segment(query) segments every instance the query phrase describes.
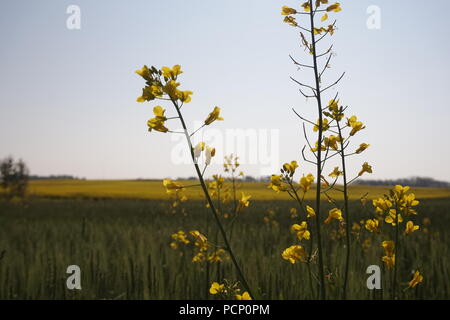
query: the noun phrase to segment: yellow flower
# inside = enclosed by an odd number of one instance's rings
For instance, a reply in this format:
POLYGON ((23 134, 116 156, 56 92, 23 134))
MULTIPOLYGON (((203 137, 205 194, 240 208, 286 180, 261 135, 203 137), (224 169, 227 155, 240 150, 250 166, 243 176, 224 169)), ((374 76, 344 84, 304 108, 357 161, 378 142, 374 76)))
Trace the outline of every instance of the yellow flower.
POLYGON ((244 207, 248 207, 250 203, 249 200, 251 197, 251 195, 245 195, 244 192, 241 192, 242 195, 240 200, 239 201, 237 210, 239 211, 243 209, 244 207))
POLYGON ((416 271, 413 276, 413 279, 408 283, 409 288, 413 288, 423 281, 424 278, 423 277, 420 273, 419 271, 416 271))
POLYGON ((408 221, 406 225, 406 227, 405 234, 408 235, 419 229, 419 226, 417 225, 413 225, 415 224, 411 221, 408 221))
POLYGON ((331 5, 328 7, 327 7, 326 11, 331 12, 331 11, 336 12, 340 12, 342 10, 340 6, 340 3, 336 3, 332 5, 331 5))
POLYGON ((146 80, 150 80, 151 78, 151 72, 147 66, 145 65, 140 69, 135 71, 135 73, 136 73, 142 77, 146 80))
MULTIPOLYGON (((339 106, 339 100, 335 100, 334 99, 330 100, 327 107, 330 112, 324 112, 324 116, 325 115, 338 121, 341 121, 344 116, 344 114, 341 107, 340 109, 339 106)), ((331 30, 327 30, 328 32, 333 31, 331 30)))
POLYGON ((293 175, 298 167, 299 167, 297 161, 291 161, 291 163, 285 163, 283 166, 283 171, 288 173, 292 175, 293 175))
POLYGON ((339 100, 331 99, 329 102, 327 108, 328 106, 329 111, 336 112, 338 112, 339 108, 339 100))
POLYGON ((312 184, 314 181, 314 177, 311 173, 306 176, 307 177, 303 176, 300 180, 300 185, 304 193, 305 193, 310 189, 312 184))
POLYGON ((246 290, 242 295, 236 294, 235 296, 237 300, 252 300, 250 295, 246 290))
MULTIPOLYGON (((333 35, 336 29, 335 29, 334 25, 329 25, 327 29, 325 30, 331 35, 333 35)), ((340 112, 338 121, 340 121, 342 119, 343 115, 343 113, 341 113, 340 112)))
POLYGON ((380 214, 387 212, 389 212, 392 206, 393 205, 391 201, 390 201, 386 199, 380 198, 377 200, 373 200, 373 205, 376 209, 376 212, 380 214))
POLYGON ((137 98, 137 102, 140 102, 151 101, 157 98, 157 97, 161 97, 163 94, 162 88, 158 86, 154 85, 150 85, 152 86, 145 86, 143 89, 143 91, 142 96, 141 96, 137 98))
POLYGON ((203 252, 199 252, 192 258, 192 262, 197 263, 205 261, 205 254, 203 252))
POLYGON ((297 27, 298 26, 298 22, 297 24, 295 17, 290 16, 286 16, 283 21, 293 27, 297 27))
POLYGON ((191 91, 188 90, 184 91, 177 91, 177 96, 180 101, 184 103, 188 103, 192 100, 191 95, 194 93, 191 91))
MULTIPOLYGON (((396 226, 397 220, 397 214, 395 209, 391 209, 388 214, 389 215, 385 218, 385 222, 392 225, 392 226, 396 226)), ((400 213, 399 215, 398 213, 398 223, 402 223, 403 222, 403 218, 400 213)))
POLYGON ((171 235, 172 239, 178 242, 180 242, 184 244, 189 244, 190 242, 187 238, 185 232, 181 230, 171 235))
POLYGON ((220 108, 216 106, 213 111, 209 114, 206 120, 204 121, 205 125, 208 125, 217 120, 220 121, 225 120, 221 117, 220 116, 220 108))
MULTIPOLYGON (((329 129, 329 124, 328 119, 322 119, 322 130, 325 131, 329 129)), ((316 124, 313 128, 313 131, 316 132, 319 130, 320 119, 318 120, 317 120, 316 124)))
POLYGON ((365 172, 369 173, 373 173, 372 168, 373 167, 369 165, 368 162, 364 162, 366 163, 363 163, 362 168, 358 174, 358 176, 362 176, 365 172))
POLYGON ((286 191, 286 187, 283 185, 282 180, 282 176, 280 175, 272 175, 270 185, 269 183, 268 188, 270 188, 278 193, 278 192, 282 191, 286 191))
POLYGON ((169 129, 163 125, 165 121, 157 118, 152 118, 147 121, 148 130, 151 131, 153 130, 165 133, 169 131, 169 129))
POLYGON ((170 246, 172 249, 177 249, 178 248, 178 244, 176 242, 172 242, 171 241, 170 246))
POLYGON ((223 292, 225 288, 224 284, 220 284, 216 282, 213 282, 209 290, 210 294, 214 295, 223 292))
POLYGON ((195 245, 199 247, 200 251, 206 251, 208 247, 207 237, 202 234, 198 231, 196 230, 192 230, 194 231, 190 231, 190 233, 196 240, 195 245))
POLYGON ((347 125, 352 128, 351 133, 350 131, 350 136, 354 136, 358 131, 365 129, 365 127, 363 123, 359 121, 357 121, 357 117, 355 116, 350 117, 352 118, 348 118, 347 125))
POLYGON ((320 28, 314 28, 314 33, 315 35, 319 34, 323 34, 322 33, 327 31, 328 30, 323 27, 320 28))
POLYGON ((176 192, 184 188, 184 187, 182 184, 174 182, 173 180, 169 179, 164 179, 163 181, 163 185, 166 189, 167 193, 171 193, 176 192))
MULTIPOLYGON (((316 148, 312 148, 310 149, 311 151, 312 152, 317 152, 319 147, 319 144, 316 140, 315 147, 316 148)), ((325 145, 321 145, 321 149, 322 151, 326 151, 326 147, 325 145)))
POLYGON ((306 208, 307 214, 307 218, 315 217, 316 215, 316 214, 313 208, 307 205, 306 208))
POLYGON ((297 12, 296 10, 287 6, 283 6, 281 12, 282 15, 287 15, 296 14, 297 12))
POLYGON ((394 188, 394 192, 397 197, 397 199, 402 199, 409 190, 411 188, 408 186, 404 186, 404 187, 400 185, 396 185, 394 188))
POLYGON ((304 9, 305 12, 309 12, 311 11, 311 7, 309 1, 307 1, 301 5, 304 9))
POLYGON ((319 8, 321 4, 328 4, 328 1, 330 0, 316 0, 315 3, 316 7, 319 8))
POLYGON ((304 239, 309 240, 310 238, 310 233, 307 228, 307 222, 303 221, 299 226, 299 224, 295 224, 291 226, 291 231, 294 233, 296 233, 298 239, 300 240, 304 239))
POLYGON ((384 256, 382 257, 382 261, 387 265, 385 266, 389 269, 392 269, 395 265, 395 255, 391 255, 393 256, 384 256))
POLYGON ((381 245, 383 247, 385 251, 385 255, 388 256, 392 256, 394 253, 395 245, 393 241, 387 240, 389 241, 383 241, 381 245))
POLYGON ((215 251, 208 256, 208 261, 213 262, 211 263, 216 263, 224 261, 227 257, 226 251, 223 249, 219 249, 215 251))
POLYGON ((333 219, 340 221, 343 221, 342 212, 340 209, 334 208, 329 211, 329 215, 325 221, 324 222, 325 224, 329 224, 333 219))
POLYGON ((176 80, 177 76, 182 73, 183 73, 181 70, 181 66, 179 65, 174 65, 172 68, 164 66, 161 68, 162 74, 165 78, 170 78, 174 80, 176 80))
POLYGON ((164 120, 164 121, 168 119, 165 116, 165 112, 166 110, 160 106, 156 106, 153 108, 153 112, 156 118, 164 120))
POLYGON ((394 267, 395 263, 395 255, 394 253, 395 245, 393 241, 383 241, 381 245, 384 248, 385 252, 385 256, 382 257, 382 261, 385 263, 387 268, 390 269, 394 267))
POLYGON ((419 204, 419 201, 415 199, 415 194, 411 193, 412 194, 404 195, 402 201, 400 201, 400 209, 405 215, 416 214, 418 213, 411 207, 416 206, 419 204))
POLYGON ((363 151, 367 149, 370 145, 365 143, 361 143, 359 147, 355 152, 358 154, 362 153, 363 151))
POLYGON ((155 116, 155 118, 153 118, 149 119, 147 123, 149 132, 150 131, 155 130, 155 131, 164 132, 164 133, 170 131, 164 125, 164 124, 167 119, 164 114, 165 114, 165 109, 160 106, 156 106, 153 108, 153 112, 155 116))
POLYGON ((284 250, 282 254, 282 258, 289 261, 290 263, 294 264, 299 261, 302 262, 306 262, 307 260, 307 254, 303 247, 299 245, 294 245, 284 250))
POLYGON ((337 150, 338 148, 338 142, 342 142, 341 141, 340 137, 332 135, 328 137, 325 137, 324 139, 324 143, 325 147, 330 148, 334 150, 337 150))
POLYGON ((321 19, 322 22, 326 21, 328 18, 328 14, 324 14, 321 19))
POLYGON ((368 219, 365 224, 365 228, 371 232, 374 232, 379 233, 380 231, 380 227, 379 220, 375 219, 368 219))
POLYGON ((339 170, 339 167, 335 167, 333 171, 333 173, 332 171, 329 175, 329 177, 336 178, 344 174, 343 173, 343 172, 339 170))
POLYGON ((173 100, 177 100, 179 95, 179 91, 180 92, 177 88, 181 84, 173 80, 171 80, 166 83, 166 85, 161 89, 173 100))

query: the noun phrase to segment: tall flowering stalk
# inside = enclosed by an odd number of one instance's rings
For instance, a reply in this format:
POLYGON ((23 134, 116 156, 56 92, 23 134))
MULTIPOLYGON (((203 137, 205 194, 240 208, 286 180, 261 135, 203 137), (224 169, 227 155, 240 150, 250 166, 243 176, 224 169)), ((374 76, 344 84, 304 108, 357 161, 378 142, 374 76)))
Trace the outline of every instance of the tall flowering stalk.
MULTIPOLYGON (((392 231, 394 240, 384 240, 381 245, 385 253, 382 259, 386 267, 391 273, 391 299, 398 299, 398 276, 399 254, 400 242, 403 236, 406 238, 420 228, 419 226, 414 224, 412 220, 407 221, 404 231, 402 232, 400 225, 403 223, 405 218, 410 218, 418 213, 414 207, 419 206, 419 201, 415 198, 415 194, 407 192, 411 189, 407 186, 396 185, 388 194, 381 198, 372 201, 378 219, 370 219, 366 221, 366 229, 372 232, 380 232, 383 220, 386 225, 390 225, 395 229, 392 231)), ((413 279, 409 283, 408 288, 414 287, 419 283, 423 281, 423 277, 419 271, 415 271, 413 279)))
POLYGON ((291 56, 291 59, 298 68, 312 70, 314 81, 312 85, 303 83, 291 77, 294 82, 299 85, 299 91, 306 98, 312 98, 316 100, 318 115, 318 121, 312 121, 304 118, 294 110, 295 114, 304 122, 303 127, 304 135, 310 150, 314 156, 313 160, 307 159, 304 152, 306 147, 302 149, 302 156, 305 162, 313 164, 316 168, 315 224, 316 226, 315 235, 317 246, 320 288, 320 297, 326 300, 326 292, 324 268, 325 268, 324 256, 322 248, 322 230, 321 205, 322 195, 326 196, 327 200, 336 206, 330 210, 324 223, 329 224, 335 220, 345 226, 346 242, 346 254, 342 292, 343 299, 347 299, 347 289, 351 251, 350 227, 352 222, 350 215, 349 205, 348 186, 365 172, 372 173, 371 166, 367 163, 363 163, 363 168, 355 178, 349 181, 346 160, 349 155, 358 154, 367 149, 368 145, 364 143, 353 153, 347 152, 349 145, 349 139, 365 127, 363 123, 357 120, 356 115, 347 119, 347 123, 343 123, 345 108, 339 104, 338 93, 326 105, 323 101, 325 92, 338 84, 345 74, 344 72, 333 84, 324 86, 322 80, 323 75, 330 66, 330 62, 333 56, 332 46, 324 52, 317 52, 318 43, 328 35, 333 35, 336 30, 336 21, 325 26, 316 27, 329 19, 329 14, 342 11, 339 3, 329 4, 329 0, 309 0, 301 4, 301 11, 286 6, 282 7, 281 13, 285 16, 284 22, 300 30, 300 36, 301 44, 312 58, 312 64, 300 63, 291 56), (323 174, 326 163, 335 156, 339 156, 342 168, 336 167, 329 175, 334 181, 330 184, 323 174), (339 206, 336 200, 331 197, 328 191, 332 190, 342 191, 343 197, 343 207, 339 206), (310 142, 305 127, 305 123, 312 125, 317 137, 315 144, 310 142), (297 22, 296 15, 306 16, 305 23, 306 27, 297 22), (337 181, 342 176, 343 189, 337 188, 337 181), (321 58, 326 59, 325 63, 320 63, 321 58), (320 24, 316 21, 320 14, 320 24), (348 127, 349 133, 344 132, 348 127), (328 132, 333 133, 327 136, 328 132))
POLYGON ((282 14, 286 16, 284 21, 292 26, 301 29, 300 34, 302 45, 308 50, 312 57, 312 65, 301 64, 291 58, 298 67, 308 68, 313 70, 314 76, 314 85, 308 85, 291 78, 301 87, 300 91, 306 98, 316 98, 318 113, 317 129, 317 145, 320 145, 315 154, 316 178, 316 201, 315 205, 316 219, 316 231, 319 265, 320 294, 322 299, 326 299, 326 293, 322 244, 321 225, 321 186, 323 158, 321 144, 323 139, 324 125, 322 101, 322 93, 329 88, 322 88, 321 81, 321 76, 326 69, 331 57, 331 48, 323 54, 319 54, 316 49, 317 43, 323 39, 328 34, 333 34, 335 30, 335 22, 327 27, 316 28, 315 24, 315 18, 317 13, 325 12, 320 21, 326 21, 328 18, 328 12, 337 12, 341 10, 339 3, 334 4, 323 10, 318 8, 323 4, 327 4, 329 0, 310 0, 303 3, 301 6, 304 12, 299 12, 295 9, 285 6, 282 9, 282 14), (294 15, 309 15, 309 27, 304 27, 298 24, 294 15), (319 71, 318 59, 330 53, 329 58, 323 71, 319 71), (313 94, 306 94, 302 88, 310 89, 313 94), (316 35, 321 37, 316 39, 316 35))
MULTIPOLYGON (((145 65, 142 69, 135 71, 147 82, 141 96, 136 99, 139 102, 158 100, 171 103, 177 115, 169 118, 165 114, 166 110, 160 106, 153 107, 154 118, 149 119, 147 123, 149 131, 157 131, 165 133, 170 132, 184 134, 189 148, 192 161, 205 197, 223 239, 224 245, 235 267, 240 281, 250 297, 253 297, 251 290, 238 263, 230 244, 228 238, 211 197, 204 179, 204 175, 205 171, 215 154, 215 149, 211 147, 206 146, 204 142, 199 142, 194 148, 192 137, 200 128, 191 133, 189 133, 182 111, 183 105, 191 101, 191 96, 193 92, 188 90, 182 91, 177 88, 181 85, 178 81, 178 76, 182 73, 180 65, 176 65, 171 68, 166 66, 159 69, 153 67, 149 68, 145 65), (179 119, 184 132, 175 132, 166 127, 166 122, 174 119, 179 119), (201 170, 198 160, 203 151, 205 158, 205 166, 201 170)), ((201 127, 209 125, 215 121, 224 119, 220 115, 220 108, 216 106, 206 119, 201 127)), ((176 190, 185 188, 185 186, 175 182, 166 180, 165 185, 168 190, 176 190)))

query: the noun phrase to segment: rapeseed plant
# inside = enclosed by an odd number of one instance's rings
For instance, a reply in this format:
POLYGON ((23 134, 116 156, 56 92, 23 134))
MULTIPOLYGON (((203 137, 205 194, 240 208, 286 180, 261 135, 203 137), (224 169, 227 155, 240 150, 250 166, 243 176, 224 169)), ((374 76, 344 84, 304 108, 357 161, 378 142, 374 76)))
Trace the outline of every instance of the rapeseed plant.
MULTIPOLYGON (((191 158, 208 205, 213 215, 224 243, 225 248, 229 255, 234 265, 239 278, 249 295, 252 296, 250 288, 234 254, 216 208, 213 202, 207 185, 204 178, 205 169, 210 165, 211 159, 215 154, 215 149, 201 142, 194 147, 192 137, 200 128, 191 133, 189 132, 183 115, 182 108, 185 104, 191 102, 192 98, 193 92, 189 90, 179 90, 180 84, 178 77, 183 73, 180 65, 176 65, 171 68, 166 66, 159 69, 152 66, 151 68, 145 66, 135 72, 147 82, 142 91, 142 95, 136 99, 139 102, 150 102, 156 100, 169 103, 173 106, 176 115, 172 117, 166 117, 166 110, 162 106, 158 105, 153 108, 154 117, 148 120, 147 125, 149 131, 156 131, 164 133, 180 133, 172 131, 167 125, 166 122, 177 119, 179 120, 183 129, 181 133, 185 136, 190 152, 191 158), (203 170, 201 170, 198 160, 202 152, 205 152, 205 162, 203 170)), ((212 124, 215 121, 224 120, 220 115, 220 108, 216 106, 213 110, 206 118, 202 127, 212 124)), ((181 190, 185 187, 172 181, 165 180, 164 185, 168 191, 174 191, 181 190)), ((200 261, 204 258, 204 254, 201 249, 194 258, 200 261)))
MULTIPOLYGON (((273 175, 269 187, 278 192, 283 191, 288 192, 306 212, 306 218, 315 217, 315 230, 314 235, 317 245, 320 291, 320 298, 326 299, 325 267, 324 256, 322 248, 322 223, 329 224, 334 220, 340 222, 338 235, 345 234, 346 240, 346 259, 342 292, 342 297, 346 300, 349 269, 351 253, 350 228, 353 223, 350 216, 348 189, 348 185, 365 173, 372 173, 372 168, 366 161, 354 179, 349 180, 346 165, 346 158, 351 155, 361 153, 369 147, 368 143, 363 143, 352 153, 347 151, 350 144, 349 139, 365 128, 364 123, 358 120, 357 116, 353 115, 344 122, 346 107, 341 106, 337 94, 325 105, 323 98, 326 91, 338 84, 345 74, 344 72, 334 83, 324 86, 322 79, 325 72, 330 66, 330 62, 333 56, 332 46, 324 52, 317 52, 317 44, 328 35, 332 36, 336 30, 336 21, 330 24, 317 27, 318 24, 326 23, 332 13, 336 13, 342 10, 340 3, 331 4, 328 0, 309 0, 301 4, 301 11, 284 5, 281 10, 285 22, 299 31, 301 44, 312 58, 312 64, 300 63, 290 55, 290 58, 299 69, 313 70, 314 84, 309 85, 290 77, 299 87, 300 93, 306 98, 313 98, 317 101, 318 119, 313 121, 304 118, 294 110, 295 114, 303 121, 303 132, 310 151, 313 153, 313 160, 308 159, 305 154, 306 145, 301 152, 305 162, 313 164, 316 168, 316 176, 310 173, 300 179, 300 188, 305 194, 310 189, 314 180, 316 185, 315 208, 309 207, 304 208, 303 202, 304 198, 300 198, 291 178, 295 170, 283 167, 281 175, 273 175), (334 180, 330 183, 323 174, 327 161, 336 156, 340 157, 342 165, 329 173, 328 177, 334 180), (322 194, 335 206, 328 213, 328 217, 322 222, 321 202, 322 194), (328 193, 332 190, 342 191, 344 203, 342 209, 328 193), (310 142, 306 129, 305 123, 311 125, 317 139, 315 143, 310 142), (343 190, 337 188, 337 181, 342 178, 343 190), (326 62, 321 67, 319 62, 320 58, 326 58, 326 62), (301 18, 306 17, 304 21, 297 21, 297 16, 301 18), (320 15, 320 22, 315 20, 320 15)), ((312 253, 312 240, 309 252, 312 253)))
MULTIPOLYGON (((381 244, 385 251, 385 255, 381 258, 388 270, 393 272, 391 285, 392 299, 397 299, 398 285, 398 267, 399 261, 397 260, 401 239, 401 232, 400 226, 404 221, 414 215, 417 215, 415 208, 419 203, 414 193, 409 193, 410 187, 406 186, 397 185, 390 190, 388 195, 384 195, 384 197, 372 201, 375 209, 375 214, 379 217, 378 221, 380 225, 383 220, 387 226, 391 226, 394 230, 391 236, 394 240, 384 240, 381 244)), ((419 229, 419 225, 415 225, 412 220, 408 220, 405 225, 403 234, 405 237, 409 236, 419 229)), ((367 223, 372 223, 368 220, 365 227, 370 230, 367 226, 367 223)), ((414 286, 421 282, 419 280, 414 286)), ((380 228, 381 226, 376 225, 380 228)))

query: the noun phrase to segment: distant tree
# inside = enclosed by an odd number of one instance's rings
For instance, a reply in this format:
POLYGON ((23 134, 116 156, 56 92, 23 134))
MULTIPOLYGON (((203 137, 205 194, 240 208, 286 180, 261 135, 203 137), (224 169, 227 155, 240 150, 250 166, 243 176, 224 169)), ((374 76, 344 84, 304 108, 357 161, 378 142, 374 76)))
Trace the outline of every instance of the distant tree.
POLYGON ((439 181, 432 178, 426 177, 412 177, 408 178, 395 179, 379 180, 360 180, 356 182, 356 184, 365 185, 374 185, 383 186, 398 185, 396 184, 403 185, 407 185, 411 187, 421 187, 444 188, 450 188, 450 183, 445 181, 439 181))
POLYGON ((25 196, 27 189, 29 177, 29 170, 27 166, 24 161, 19 159, 16 163, 12 157, 8 157, 0 162, 0 175, 1 181, 0 186, 4 189, 7 198, 19 197, 23 198, 25 196))

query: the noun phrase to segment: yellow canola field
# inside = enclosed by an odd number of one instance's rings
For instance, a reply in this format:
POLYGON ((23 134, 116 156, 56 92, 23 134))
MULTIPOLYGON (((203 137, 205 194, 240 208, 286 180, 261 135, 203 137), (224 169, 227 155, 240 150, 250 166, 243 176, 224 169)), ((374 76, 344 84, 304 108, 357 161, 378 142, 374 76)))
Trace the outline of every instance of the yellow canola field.
MULTIPOLYGON (((160 180, 148 181, 126 180, 35 180, 30 181, 29 190, 30 194, 37 196, 54 197, 59 197, 118 198, 151 199, 160 200, 164 200, 169 198, 160 180)), ((277 193, 267 188, 268 183, 252 182, 244 182, 239 190, 239 197, 241 192, 252 195, 252 200, 286 200, 291 198, 287 193, 277 193)), ((364 194, 368 193, 367 199, 380 197, 389 190, 389 187, 379 186, 350 186, 350 199, 360 199, 364 194)), ((450 198, 450 189, 440 188, 411 188, 411 191, 416 194, 416 198, 420 199, 443 198, 450 198)), ((202 200, 203 196, 200 187, 192 187, 186 189, 186 194, 190 200, 202 200)), ((329 194, 336 199, 342 198, 342 193, 338 191, 332 191, 329 194)), ((315 192, 313 188, 308 193, 305 199, 310 200, 314 198, 315 192)), ((178 181, 186 186, 198 184, 196 181, 178 181)))

